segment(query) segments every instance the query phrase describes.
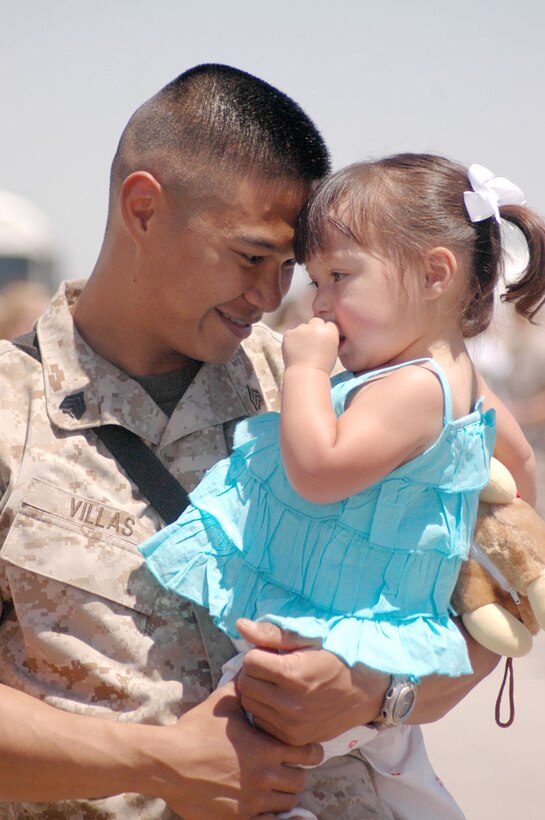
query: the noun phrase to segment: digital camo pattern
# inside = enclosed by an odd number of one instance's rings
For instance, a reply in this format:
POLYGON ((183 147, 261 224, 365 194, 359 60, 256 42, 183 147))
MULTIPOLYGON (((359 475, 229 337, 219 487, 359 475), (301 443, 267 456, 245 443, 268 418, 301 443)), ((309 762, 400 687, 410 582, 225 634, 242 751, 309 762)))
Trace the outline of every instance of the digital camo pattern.
POLYGON ((321 766, 310 771, 306 790, 298 796, 298 805, 310 810, 321 820, 394 820, 394 815, 389 807, 377 796, 372 769, 358 750, 348 755, 331 758, 321 766))
MULTIPOLYGON (((138 434, 158 455, 187 490, 191 490, 210 466, 227 454, 224 425, 239 418, 278 407, 282 363, 278 335, 260 325, 228 365, 203 365, 169 420, 138 383, 90 350, 74 328, 69 310, 84 283, 68 283, 61 288, 37 326, 43 366, 7 341, 0 342, 0 577, 0 681, 60 708, 115 720, 169 724, 208 695, 221 664, 232 654, 231 644, 212 626, 208 616, 159 588, 144 568, 136 546, 163 524, 156 513, 90 429, 99 424, 118 423, 138 434), (202 633, 213 633, 215 639, 204 641, 202 633)), ((162 819, 175 816, 162 802, 137 795, 121 795, 109 799, 46 804, 0 806, 0 817, 162 819)), ((352 800, 354 785, 337 783, 334 800, 352 800)))
MULTIPOLYGON (((276 407, 281 361, 277 336, 265 328, 258 328, 246 346, 227 366, 203 366, 169 420, 140 386, 121 371, 93 353, 74 330, 68 308, 81 286, 72 284, 58 293, 37 328, 46 379, 39 363, 7 342, 0 343, 0 489, 2 493, 0 520, 0 591, 3 613, 0 629, 0 680, 61 708, 118 720, 168 724, 206 697, 212 688, 211 665, 219 666, 233 652, 228 640, 209 642, 219 657, 209 659, 201 635, 203 616, 197 621, 193 607, 162 591, 144 569, 136 546, 162 524, 158 516, 89 428, 101 423, 120 423, 144 438, 189 491, 208 467, 227 454, 223 422, 276 407), (59 408, 72 406, 65 398, 82 393, 85 409, 79 418, 59 408)), ((32 807, 37 816, 145 818, 174 816, 161 802, 130 796, 86 803, 32 807)), ((17 816, 26 816, 23 807, 11 807, 17 816)), ((0 816, 9 816, 4 806, 0 816)))

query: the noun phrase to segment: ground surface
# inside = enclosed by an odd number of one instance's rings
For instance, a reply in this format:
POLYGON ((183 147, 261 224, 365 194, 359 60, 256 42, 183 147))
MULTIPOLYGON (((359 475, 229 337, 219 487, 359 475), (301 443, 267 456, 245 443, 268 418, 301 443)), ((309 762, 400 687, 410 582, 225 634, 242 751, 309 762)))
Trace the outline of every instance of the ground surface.
POLYGON ((442 721, 424 728, 429 755, 437 773, 454 796, 469 820, 545 820, 545 633, 541 633, 535 641, 533 649, 529 656, 515 661, 515 698, 516 714, 514 724, 509 728, 503 729, 496 726, 494 718, 494 707, 503 674, 503 663, 442 721))

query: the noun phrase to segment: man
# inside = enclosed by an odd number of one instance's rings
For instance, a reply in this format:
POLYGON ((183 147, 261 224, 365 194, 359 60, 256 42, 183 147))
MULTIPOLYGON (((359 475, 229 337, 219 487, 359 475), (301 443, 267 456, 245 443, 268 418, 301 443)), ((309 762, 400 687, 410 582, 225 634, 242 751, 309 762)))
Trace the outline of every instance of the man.
MULTIPOLYGON (((92 429, 119 424, 142 438, 188 491, 227 450, 228 431, 235 419, 277 406, 281 361, 277 336, 257 323, 265 311, 275 310, 289 286, 293 268, 292 238, 296 217, 313 184, 329 170, 327 151, 317 130, 294 102, 254 77, 224 66, 199 66, 173 81, 135 112, 123 134, 112 167, 109 215, 103 246, 89 281, 64 284, 36 328, 41 361, 5 341, 0 349, 0 377, 4 430, 0 453, 2 500, 0 570, 0 797, 13 817, 33 816, 79 818, 216 818, 265 816, 291 808, 307 777, 295 764, 316 764, 322 756, 316 742, 378 715, 389 681, 380 673, 355 673, 325 651, 276 654, 265 649, 296 647, 265 624, 246 624, 248 635, 257 645, 239 682, 242 701, 270 736, 249 725, 233 686, 210 694, 215 674, 232 649, 199 610, 158 589, 142 565, 135 546, 162 525, 160 517, 92 429), (303 705, 322 717, 315 726, 303 705)), ((376 799, 365 761, 359 755, 313 773, 312 802, 324 806, 323 817, 389 816, 376 799)), ((432 681, 422 686, 416 718, 427 721, 441 715, 494 666, 494 657, 472 646, 479 674, 469 681, 432 681)))

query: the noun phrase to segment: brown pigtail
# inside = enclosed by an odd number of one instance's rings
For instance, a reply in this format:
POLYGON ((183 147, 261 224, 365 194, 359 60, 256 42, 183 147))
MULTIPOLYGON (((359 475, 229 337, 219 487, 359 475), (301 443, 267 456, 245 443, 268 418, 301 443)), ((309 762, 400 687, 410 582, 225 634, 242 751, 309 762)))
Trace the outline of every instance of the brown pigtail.
POLYGON ((474 235, 472 264, 468 284, 468 300, 461 317, 461 326, 464 337, 469 338, 476 336, 487 328, 490 323, 493 314, 495 302, 494 296, 498 277, 502 270, 503 260, 499 224, 493 219, 487 219, 476 223, 471 223, 474 235))
POLYGON ((511 205, 501 207, 500 212, 502 217, 517 227, 522 233, 528 245, 529 259, 527 266, 517 280, 506 285, 506 291, 502 296, 502 301, 515 304, 515 309, 517 313, 531 321, 535 315, 545 302, 545 224, 537 214, 527 207, 511 205))

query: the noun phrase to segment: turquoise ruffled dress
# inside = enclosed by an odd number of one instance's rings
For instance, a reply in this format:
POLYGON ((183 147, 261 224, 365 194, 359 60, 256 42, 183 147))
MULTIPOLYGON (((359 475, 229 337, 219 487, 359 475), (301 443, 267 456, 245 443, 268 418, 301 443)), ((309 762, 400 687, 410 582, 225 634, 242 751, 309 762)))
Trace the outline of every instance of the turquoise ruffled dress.
POLYGON ((406 674, 418 677, 436 673, 454 676, 472 672, 464 639, 449 616, 449 603, 462 561, 467 558, 476 519, 479 492, 487 484, 495 434, 495 411, 483 412, 481 399, 469 415, 453 420, 450 386, 443 372, 431 359, 422 359, 356 376, 345 372, 332 379, 332 399, 336 414, 341 415, 351 392, 371 378, 401 366, 429 362, 435 367, 444 391, 444 430, 428 450, 356 495, 332 504, 315 504, 300 497, 289 485, 282 463, 279 445, 279 414, 272 412, 243 421, 237 426, 233 453, 213 467, 190 496, 191 504, 176 521, 145 542, 140 548, 150 570, 162 586, 208 608, 217 626, 234 639, 240 638, 235 625, 238 617, 267 620, 307 637, 320 639, 323 646, 352 666, 359 662, 390 674, 406 674))

